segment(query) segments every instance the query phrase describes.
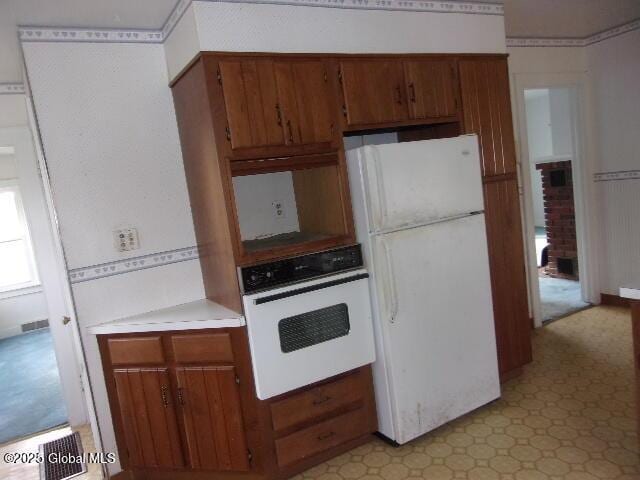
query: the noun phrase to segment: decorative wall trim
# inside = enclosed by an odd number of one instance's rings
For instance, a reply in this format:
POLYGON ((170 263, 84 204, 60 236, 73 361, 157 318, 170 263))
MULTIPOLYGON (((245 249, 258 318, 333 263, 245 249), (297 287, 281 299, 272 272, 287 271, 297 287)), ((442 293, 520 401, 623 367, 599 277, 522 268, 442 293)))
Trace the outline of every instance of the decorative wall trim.
POLYGON ((636 30, 640 29, 640 19, 636 19, 624 24, 583 38, 531 38, 507 37, 507 47, 583 47, 636 30))
POLYGON ((594 181, 597 182, 611 181, 624 180, 640 180, 640 170, 627 170, 629 171, 606 172, 601 172, 594 174, 594 181))
POLYGON ((0 95, 17 94, 25 94, 25 88, 24 84, 20 83, 0 83, 0 95))
POLYGON ((171 264, 200 258, 199 257, 198 248, 195 246, 135 257, 125 259, 96 265, 69 270, 69 279, 71 284, 75 284, 107 277, 171 264))
POLYGON ((132 29, 123 30, 119 29, 103 29, 99 28, 95 29, 79 28, 55 28, 22 26, 18 28, 19 39, 23 42, 51 42, 102 43, 163 43, 164 39, 162 31, 158 30, 132 29))
POLYGON ((494 15, 504 15, 504 9, 503 4, 467 2, 452 0, 444 1, 396 0, 179 0, 160 29, 127 29, 81 28, 22 26, 18 27, 18 34, 21 42, 78 42, 101 43, 162 43, 168 37, 187 9, 194 1, 207 2, 248 3, 271 4, 371 10, 391 10, 494 15))

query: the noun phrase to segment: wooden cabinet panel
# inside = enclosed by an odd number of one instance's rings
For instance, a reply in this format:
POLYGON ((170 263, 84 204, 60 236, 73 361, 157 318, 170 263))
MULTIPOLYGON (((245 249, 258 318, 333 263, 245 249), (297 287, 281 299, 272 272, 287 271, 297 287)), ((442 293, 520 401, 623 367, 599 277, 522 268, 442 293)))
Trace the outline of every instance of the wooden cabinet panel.
POLYGON ((453 60, 413 60, 404 62, 409 110, 412 119, 422 119, 455 116, 457 112, 457 80, 453 60))
POLYGON ((405 94, 405 84, 402 63, 396 59, 351 59, 340 61, 340 73, 344 98, 344 103, 347 125, 353 126, 404 121, 408 119, 408 112, 405 94))
POLYGON ((285 466, 297 462, 347 441, 369 433, 370 423, 365 409, 360 409, 336 417, 276 440, 276 453, 279 466, 285 466))
POLYGON ((347 376, 330 383, 321 385, 275 402, 271 404, 272 422, 275 430, 280 431, 322 416, 328 413, 362 401, 367 389, 362 375, 358 370, 358 373, 347 376))
POLYGON ((302 144, 331 142, 333 134, 333 114, 334 98, 328 80, 327 70, 323 61, 315 60, 290 60, 275 62, 275 71, 279 103, 280 105, 286 144, 302 144))
POLYGON ((187 333, 185 334, 171 336, 171 343, 173 350, 173 355, 175 362, 179 364, 194 363, 233 362, 234 357, 229 333, 222 333, 200 334, 187 333))
POLYGON ((474 133, 479 136, 483 176, 499 175, 516 172, 516 157, 510 100, 508 71, 506 58, 482 58, 480 59, 460 59, 459 64, 459 72, 464 124, 464 133, 474 133))
POLYGON ((159 336, 147 336, 145 337, 133 337, 108 339, 108 346, 112 365, 120 365, 163 364, 165 360, 162 348, 161 339, 159 336))
POLYGON ((504 376, 530 362, 532 358, 530 335, 532 326, 528 313, 528 302, 523 241, 517 180, 514 179, 486 182, 484 186, 485 212, 490 264, 497 346, 500 375, 504 376))
POLYGON ((235 368, 230 366, 220 367, 206 367, 176 368, 179 401, 184 425, 190 467, 194 468, 229 471, 249 471, 248 453, 240 407, 240 399, 236 382, 235 368))
POLYGON ((167 369, 155 368, 132 368, 128 369, 116 369, 113 373, 115 381, 117 397, 125 439, 129 456, 129 465, 137 467, 180 467, 184 465, 173 402, 170 391, 170 383, 167 369))
POLYGON ((233 149, 279 145, 283 145, 285 140, 283 132, 281 115, 279 111, 273 61, 268 59, 230 59, 219 61, 219 73, 222 84, 231 145, 233 149))

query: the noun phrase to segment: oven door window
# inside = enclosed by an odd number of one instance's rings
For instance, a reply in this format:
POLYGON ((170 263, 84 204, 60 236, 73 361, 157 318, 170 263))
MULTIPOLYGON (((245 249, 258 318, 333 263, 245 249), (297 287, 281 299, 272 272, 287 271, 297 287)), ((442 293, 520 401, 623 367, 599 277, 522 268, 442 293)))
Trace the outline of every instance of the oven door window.
POLYGON ((347 303, 342 303, 279 320, 278 326, 281 349, 283 353, 288 353, 348 335, 350 326, 347 303))

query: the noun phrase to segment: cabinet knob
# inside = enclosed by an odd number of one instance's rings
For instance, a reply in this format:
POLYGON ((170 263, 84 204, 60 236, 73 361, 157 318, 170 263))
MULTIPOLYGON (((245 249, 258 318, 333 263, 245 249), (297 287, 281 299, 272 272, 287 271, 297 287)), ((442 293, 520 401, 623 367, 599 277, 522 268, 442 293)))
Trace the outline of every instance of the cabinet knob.
POLYGON ((185 405, 183 393, 183 388, 181 387, 180 386, 177 390, 178 401, 180 405, 185 405))

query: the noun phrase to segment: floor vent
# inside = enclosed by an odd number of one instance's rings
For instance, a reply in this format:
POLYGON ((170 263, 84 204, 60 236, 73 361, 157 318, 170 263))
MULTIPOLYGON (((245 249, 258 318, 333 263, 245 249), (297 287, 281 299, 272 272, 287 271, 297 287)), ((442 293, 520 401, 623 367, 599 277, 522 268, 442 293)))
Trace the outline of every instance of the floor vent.
POLYGON ((71 478, 84 473, 87 471, 87 466, 82 457, 83 451, 79 431, 72 434, 40 445, 40 451, 43 461, 40 465, 40 480, 63 480, 71 478), (75 461, 77 458, 80 462, 75 461))
POLYGON ((46 319, 42 320, 40 320, 20 325, 23 333, 31 331, 49 327, 49 321, 46 319))

